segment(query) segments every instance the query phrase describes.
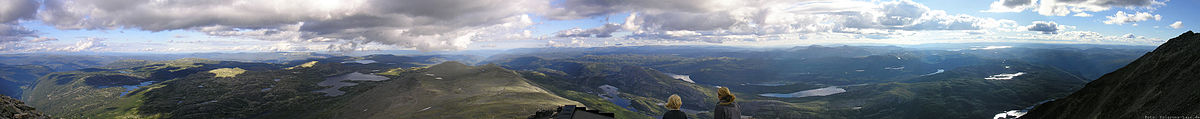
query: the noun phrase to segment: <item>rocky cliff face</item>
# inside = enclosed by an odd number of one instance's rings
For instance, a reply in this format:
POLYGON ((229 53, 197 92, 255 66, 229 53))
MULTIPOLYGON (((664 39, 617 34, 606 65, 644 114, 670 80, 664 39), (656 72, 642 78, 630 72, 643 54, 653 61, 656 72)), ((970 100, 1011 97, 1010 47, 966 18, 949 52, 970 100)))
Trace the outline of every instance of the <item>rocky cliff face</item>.
POLYGON ((1046 118, 1182 118, 1191 118, 1200 117, 1200 85, 1200 62, 1200 35, 1189 31, 1161 45, 1155 50, 1146 54, 1137 60, 1117 70, 1089 83, 1083 88, 1067 97, 1040 105, 1021 118, 1041 119, 1046 118))
POLYGON ((0 96, 0 119, 42 119, 49 118, 48 116, 44 115, 40 112, 38 112, 32 107, 26 105, 22 102, 13 98, 6 96, 0 96))

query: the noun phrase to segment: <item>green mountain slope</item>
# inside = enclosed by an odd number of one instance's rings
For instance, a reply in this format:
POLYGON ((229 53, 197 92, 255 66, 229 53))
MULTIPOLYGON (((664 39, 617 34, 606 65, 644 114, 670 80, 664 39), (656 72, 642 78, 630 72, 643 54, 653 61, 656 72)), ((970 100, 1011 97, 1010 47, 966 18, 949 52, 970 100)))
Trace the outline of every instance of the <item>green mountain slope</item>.
POLYGON ((580 103, 563 98, 532 84, 516 72, 492 65, 474 67, 455 62, 447 62, 421 69, 401 71, 390 81, 382 83, 355 96, 349 98, 344 104, 332 111, 333 117, 344 118, 520 118, 525 117, 539 110, 551 109, 564 105, 581 105, 580 103))
MULTIPOLYGON (((716 103, 715 88, 676 79, 655 69, 644 67, 637 65, 671 65, 680 60, 690 60, 677 57, 613 56, 585 56, 577 59, 545 59, 534 57, 526 57, 509 60, 498 63, 516 70, 521 70, 525 77, 566 98, 579 101, 593 109, 616 113, 617 118, 651 118, 648 116, 657 116, 666 111, 659 103, 665 103, 665 98, 673 94, 680 95, 685 103, 682 108, 691 110, 704 111, 710 110, 716 103), (615 88, 615 92, 609 92, 600 88, 604 86, 611 86, 615 88), (639 60, 654 60, 659 61, 643 61, 639 60)), ((694 61, 683 61, 691 64, 694 61)))
POLYGON ((454 61, 430 66, 418 65, 436 61, 436 57, 368 56, 380 63, 338 62, 344 59, 324 59, 283 64, 234 62, 197 59, 185 59, 169 61, 122 61, 107 68, 94 68, 77 71, 53 73, 39 79, 38 87, 28 90, 29 94, 25 96, 29 104, 49 114, 67 118, 312 118, 508 118, 525 117, 539 110, 551 109, 563 105, 581 105, 580 103, 557 96, 523 78, 518 73, 496 66, 468 66, 454 61), (322 83, 331 83, 340 85, 326 85, 322 83))

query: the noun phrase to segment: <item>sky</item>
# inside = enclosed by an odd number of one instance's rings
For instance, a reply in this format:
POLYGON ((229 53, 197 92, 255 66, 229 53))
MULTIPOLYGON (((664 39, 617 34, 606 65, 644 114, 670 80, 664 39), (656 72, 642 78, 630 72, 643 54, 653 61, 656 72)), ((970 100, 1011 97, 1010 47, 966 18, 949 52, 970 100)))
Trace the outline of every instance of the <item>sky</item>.
POLYGON ((1189 14, 1200 1, 1186 0, 858 0, 0 0, 0 53, 62 52, 281 52, 403 50, 440 51, 552 47, 592 47, 658 45, 709 45, 767 47, 825 44, 1024 43, 1151 45, 1158 45, 1179 34, 1198 27, 1200 16, 1189 14))

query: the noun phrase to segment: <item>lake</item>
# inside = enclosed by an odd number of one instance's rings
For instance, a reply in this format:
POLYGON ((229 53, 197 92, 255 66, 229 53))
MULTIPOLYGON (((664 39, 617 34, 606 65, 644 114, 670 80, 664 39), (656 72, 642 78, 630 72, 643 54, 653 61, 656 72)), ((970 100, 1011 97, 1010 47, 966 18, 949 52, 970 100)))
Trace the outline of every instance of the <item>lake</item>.
POLYGON ((323 81, 318 83, 318 86, 332 86, 329 88, 315 91, 313 92, 318 92, 325 93, 325 96, 338 96, 343 94, 346 92, 338 90, 342 87, 351 86, 357 85, 357 83, 347 82, 342 81, 381 81, 389 79, 387 77, 369 74, 365 74, 357 72, 346 74, 327 78, 323 81))
POLYGON ((830 86, 828 87, 815 89, 807 90, 791 93, 772 93, 758 94, 761 96, 771 97, 788 98, 810 97, 813 96, 825 96, 839 93, 843 93, 847 91, 846 90, 837 86, 830 86))

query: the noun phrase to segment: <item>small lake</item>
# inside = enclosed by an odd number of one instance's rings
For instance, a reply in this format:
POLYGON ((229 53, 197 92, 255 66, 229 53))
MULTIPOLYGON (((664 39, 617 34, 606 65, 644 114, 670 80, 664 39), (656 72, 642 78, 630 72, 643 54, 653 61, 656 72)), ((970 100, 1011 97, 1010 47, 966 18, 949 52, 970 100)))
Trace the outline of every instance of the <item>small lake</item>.
POLYGON ((351 86, 357 85, 357 83, 347 82, 342 81, 381 81, 389 79, 387 77, 369 74, 365 74, 357 72, 346 74, 327 78, 323 81, 316 84, 319 86, 331 86, 330 88, 322 89, 313 92, 318 92, 325 93, 325 96, 339 96, 344 94, 346 92, 338 90, 342 87, 351 86))
POLYGON ((763 86, 778 86, 789 85, 790 83, 774 82, 772 83, 749 83, 744 85, 748 85, 763 86))
POLYGON ((837 86, 831 86, 829 87, 821 88, 801 91, 792 93, 771 93, 760 94, 758 95, 768 97, 789 98, 809 97, 814 96, 825 96, 834 94, 847 92, 846 90, 837 86))
POLYGON ((632 104, 632 100, 623 98, 619 96, 620 92, 618 91, 619 89, 613 86, 609 85, 603 85, 599 87, 603 91, 605 91, 601 94, 597 94, 599 96, 606 100, 611 102, 616 105, 629 110, 633 111, 637 111, 638 110, 629 106, 632 104))
POLYGON ((930 73, 922 75, 920 76, 928 76, 937 74, 945 72, 945 70, 943 69, 937 69, 937 71, 930 73))
POLYGON ((123 97, 142 86, 146 86, 155 83, 155 81, 144 81, 146 82, 142 82, 136 85, 125 85, 119 86, 125 89, 125 91, 121 92, 120 96, 123 97))
POLYGON ((1005 111, 995 115, 992 119, 1015 119, 1020 117, 1024 115, 1029 111, 1036 107, 1037 106, 1054 100, 1055 99, 1051 99, 1049 100, 1045 100, 1037 103, 1031 106, 1018 110, 1013 110, 1005 111))
POLYGON ((377 61, 371 60, 356 60, 352 61, 345 61, 340 63, 352 63, 367 64, 374 63, 377 61))
POLYGON ((673 78, 681 80, 692 83, 696 83, 690 78, 690 75, 684 75, 669 73, 663 73, 666 74, 672 77, 673 78))
POLYGON ((1027 73, 1021 72, 1016 72, 1018 73, 1008 74, 999 74, 993 75, 985 78, 983 79, 990 80, 1010 80, 1018 76, 1020 76, 1025 74, 1027 73))

